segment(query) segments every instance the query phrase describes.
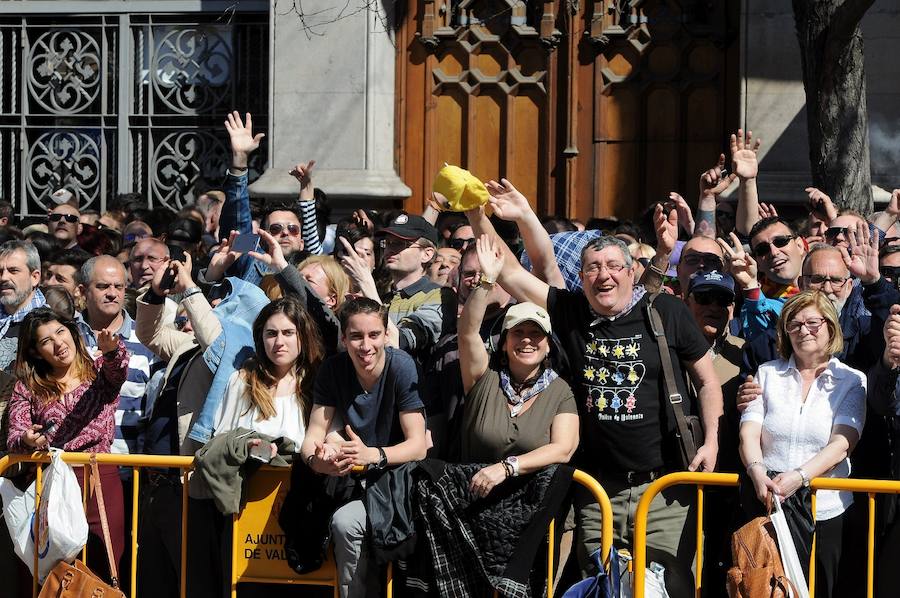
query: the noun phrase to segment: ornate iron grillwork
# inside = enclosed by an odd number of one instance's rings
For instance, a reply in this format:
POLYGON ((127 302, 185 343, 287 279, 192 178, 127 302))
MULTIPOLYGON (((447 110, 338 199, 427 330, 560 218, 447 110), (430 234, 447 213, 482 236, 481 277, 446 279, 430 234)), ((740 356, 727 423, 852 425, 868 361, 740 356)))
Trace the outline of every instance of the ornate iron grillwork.
MULTIPOLYGON (((21 216, 45 214, 51 192, 63 186, 75 194, 82 209, 105 210, 109 199, 119 193, 136 191, 146 196, 149 206, 175 210, 193 201, 197 187, 215 187, 220 183, 229 159, 227 138, 221 124, 232 109, 252 112, 255 126, 265 131, 268 120, 268 22, 264 13, 237 13, 224 20, 222 13, 162 14, 133 13, 109 15, 31 15, 0 18, 0 154, 6 163, 0 171, 0 198, 11 201, 21 216)), ((266 162, 265 145, 251 164, 251 180, 260 175, 266 162)))

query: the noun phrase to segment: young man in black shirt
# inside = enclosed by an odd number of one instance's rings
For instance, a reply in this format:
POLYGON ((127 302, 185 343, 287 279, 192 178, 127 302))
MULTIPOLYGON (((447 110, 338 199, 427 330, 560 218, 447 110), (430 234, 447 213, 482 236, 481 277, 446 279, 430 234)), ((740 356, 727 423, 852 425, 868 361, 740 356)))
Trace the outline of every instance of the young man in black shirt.
MULTIPOLYGON (((504 267, 498 281, 514 298, 546 307, 576 375, 570 380, 578 402, 582 426, 579 466, 598 479, 611 497, 614 513, 614 545, 631 547, 630 531, 639 497, 651 482, 666 473, 680 469, 671 407, 668 403, 656 339, 651 330, 646 308, 649 297, 642 287, 633 284, 633 261, 625 244, 617 238, 604 236, 590 242, 581 253, 582 293, 551 287, 523 269, 511 254, 506 253, 504 267)), ((674 296, 661 295, 653 302, 663 322, 680 392, 685 399, 686 412, 692 408, 681 370, 687 370, 695 388, 706 436, 689 470, 714 471, 718 449, 718 424, 723 410, 721 389, 708 354, 709 346, 684 303, 674 296)), ((648 544, 658 558, 673 566, 693 562, 693 492, 685 486, 664 491, 651 505, 647 536, 648 544)), ((591 571, 589 554, 599 547, 600 515, 597 505, 581 499, 577 510, 579 559, 585 572, 591 571)), ((490 223, 481 214, 468 213, 477 233, 491 233, 490 223)))

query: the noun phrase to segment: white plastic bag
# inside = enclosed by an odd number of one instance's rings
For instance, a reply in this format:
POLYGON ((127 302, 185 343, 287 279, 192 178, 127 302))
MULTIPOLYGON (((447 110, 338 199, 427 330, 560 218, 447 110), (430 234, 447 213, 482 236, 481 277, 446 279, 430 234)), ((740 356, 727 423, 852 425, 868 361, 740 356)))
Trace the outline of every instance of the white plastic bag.
POLYGON ((809 598, 809 589, 797 551, 781 505, 781 501, 776 497, 773 501, 773 510, 770 516, 775 532, 784 571, 786 576, 793 584, 799 594, 793 598, 809 598))
MULTIPOLYGON (((649 566, 645 569, 645 598, 669 598, 665 583, 665 568, 660 564, 656 562, 650 562, 649 566)), ((630 563, 633 562, 629 552, 624 550, 618 552, 619 568, 621 577, 620 594, 620 598, 632 598, 633 594, 634 579, 633 572, 628 570, 630 563)))
POLYGON ((81 490, 71 466, 62 461, 60 449, 51 449, 52 458, 49 466, 44 470, 41 503, 35 515, 35 500, 36 484, 32 483, 25 492, 19 491, 9 479, 0 479, 0 495, 2 495, 4 517, 16 552, 34 575, 35 531, 38 537, 38 580, 42 583, 50 571, 61 561, 72 562, 87 542, 88 524, 83 507, 81 490))

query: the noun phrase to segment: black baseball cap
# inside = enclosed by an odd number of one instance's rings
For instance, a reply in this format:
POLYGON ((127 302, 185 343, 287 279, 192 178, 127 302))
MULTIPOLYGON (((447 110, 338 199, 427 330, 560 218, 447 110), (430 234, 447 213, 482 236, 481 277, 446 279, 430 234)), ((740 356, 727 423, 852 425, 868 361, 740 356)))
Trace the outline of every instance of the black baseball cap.
POLYGON ((385 227, 378 231, 378 236, 389 235, 408 241, 415 241, 421 238, 425 238, 436 246, 438 243, 438 232, 436 228, 421 216, 409 214, 402 212, 394 217, 390 223, 385 227))

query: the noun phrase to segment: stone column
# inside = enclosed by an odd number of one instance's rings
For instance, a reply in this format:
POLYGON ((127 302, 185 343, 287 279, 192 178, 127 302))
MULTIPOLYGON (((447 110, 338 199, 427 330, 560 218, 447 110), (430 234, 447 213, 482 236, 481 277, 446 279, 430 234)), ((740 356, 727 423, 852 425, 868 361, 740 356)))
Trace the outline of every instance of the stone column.
POLYGON ((394 156, 395 137, 394 130, 395 53, 392 15, 385 13, 382 3, 369 0, 353 0, 344 8, 345 3, 332 0, 303 0, 303 19, 293 10, 294 2, 273 0, 272 23, 272 111, 268 136, 271 166, 250 188, 252 195, 278 199, 297 197, 298 183, 287 173, 298 161, 317 160, 313 176, 314 184, 325 191, 333 208, 386 207, 410 196, 411 191, 396 174, 394 156))

